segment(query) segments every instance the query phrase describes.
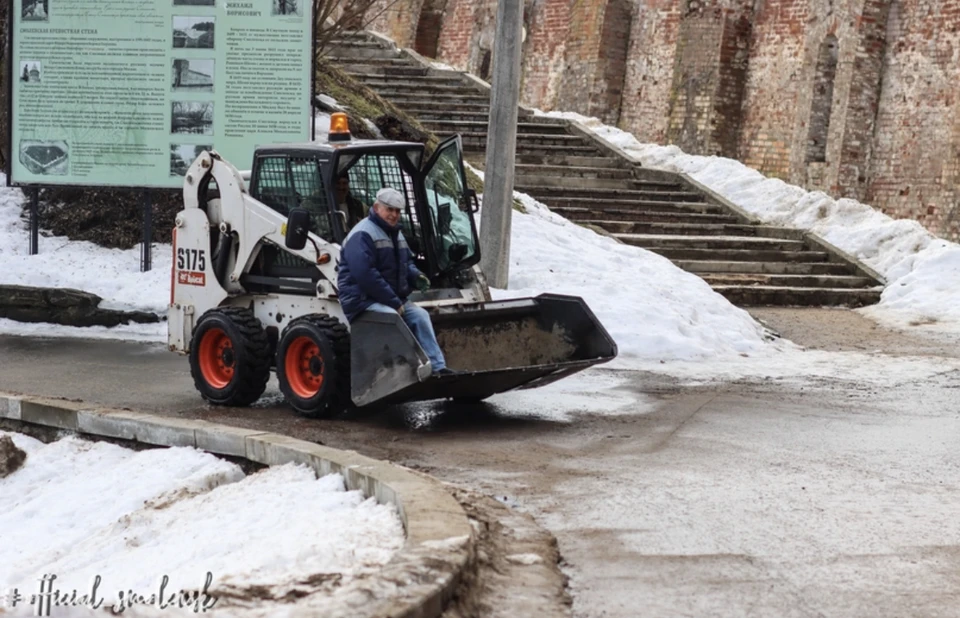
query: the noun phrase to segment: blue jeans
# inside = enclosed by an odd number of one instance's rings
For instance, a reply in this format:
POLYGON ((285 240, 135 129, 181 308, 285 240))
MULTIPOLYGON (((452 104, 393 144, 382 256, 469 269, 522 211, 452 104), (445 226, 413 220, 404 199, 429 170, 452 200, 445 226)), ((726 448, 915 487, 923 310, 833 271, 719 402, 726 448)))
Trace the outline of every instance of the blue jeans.
MULTIPOLYGON (((402 318, 430 360, 433 373, 446 367, 444 355, 437 341, 430 317, 427 311, 408 300, 403 306, 402 318)), ((396 313, 396 311, 388 306, 378 303, 373 303, 366 310, 384 313, 396 313)))

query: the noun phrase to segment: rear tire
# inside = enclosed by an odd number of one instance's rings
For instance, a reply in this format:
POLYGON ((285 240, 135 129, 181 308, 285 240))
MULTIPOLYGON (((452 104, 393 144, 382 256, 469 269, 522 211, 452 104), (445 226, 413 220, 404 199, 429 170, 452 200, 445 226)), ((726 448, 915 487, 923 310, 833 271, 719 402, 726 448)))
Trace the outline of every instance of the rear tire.
POLYGON ((215 405, 247 406, 258 400, 265 390, 270 373, 270 349, 267 336, 260 322, 249 309, 234 307, 224 307, 210 310, 202 315, 194 329, 189 357, 191 372, 196 387, 204 399, 215 405))
POLYGON ((296 319, 284 330, 277 348, 276 361, 277 375, 280 389, 293 409, 302 415, 313 418, 329 418, 350 407, 350 359, 349 332, 346 326, 334 317, 321 315, 310 315, 296 319))

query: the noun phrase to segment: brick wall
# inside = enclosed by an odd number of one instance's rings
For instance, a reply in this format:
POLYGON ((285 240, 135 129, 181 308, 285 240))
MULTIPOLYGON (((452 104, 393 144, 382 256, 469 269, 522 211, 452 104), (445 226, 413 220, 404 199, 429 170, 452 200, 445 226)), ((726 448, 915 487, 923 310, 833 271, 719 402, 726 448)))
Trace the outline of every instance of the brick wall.
POLYGON ((686 0, 680 22, 669 113, 667 141, 678 144, 685 151, 736 158, 738 153, 740 120, 747 74, 753 11, 752 0, 686 0))
POLYGON ((960 61, 957 54, 960 49, 960 1, 902 0, 891 5, 887 34, 888 49, 883 68, 883 80, 866 199, 892 216, 916 219, 929 229, 945 237, 956 240, 960 231, 960 214, 957 203, 958 168, 960 140, 960 61))
POLYGON ((424 0, 404 0, 400 1, 388 0, 376 0, 366 12, 364 21, 368 23, 367 28, 388 36, 400 47, 414 47, 421 10, 424 0))
POLYGON ((629 0, 608 0, 605 7, 597 67, 593 87, 590 92, 590 106, 588 110, 589 115, 597 117, 609 124, 616 125, 619 120, 626 69, 628 58, 633 7, 629 0))
POLYGON ((628 49, 619 125, 623 129, 632 132, 641 142, 665 143, 666 139, 674 70, 674 65, 682 3, 675 0, 640 0, 635 6, 628 49))
POLYGON ((496 0, 448 0, 445 16, 441 31, 437 59, 454 67, 474 73, 479 75, 484 53, 492 51, 494 38, 496 15, 496 0))
MULTIPOLYGON (((798 117, 798 109, 806 102, 804 117, 809 110, 809 101, 805 101, 804 90, 809 90, 806 74, 811 73, 810 62, 806 57, 805 28, 807 21, 813 18, 816 7, 811 7, 804 0, 767 0, 759 4, 755 13, 750 45, 750 57, 744 96, 744 113, 741 121, 740 158, 747 165, 763 171, 769 175, 789 179, 791 171, 791 162, 796 144, 805 144, 805 122, 798 117)), ((802 163, 803 153, 802 146, 799 150, 802 163)))
MULTIPOLYGON (((545 109, 562 109, 597 116, 634 133, 642 142, 677 143, 690 153, 732 156, 765 173, 802 186, 871 203, 894 216, 914 218, 945 238, 960 239, 960 42, 960 0, 526 0, 525 17, 528 38, 524 44, 522 102, 545 109)), ((426 51, 440 20, 438 59, 476 74, 490 60, 495 26, 496 0, 401 0, 376 28, 407 44, 426 51)))
POLYGON ((438 54, 441 31, 447 4, 447 0, 424 0, 420 13, 413 47, 419 53, 427 57, 435 58, 438 54))
POLYGON ((538 0, 531 4, 529 15, 529 24, 528 37, 524 47, 523 68, 523 79, 521 87, 521 102, 526 105, 550 111, 556 107, 561 80, 564 70, 566 45, 570 30, 570 0, 538 0))

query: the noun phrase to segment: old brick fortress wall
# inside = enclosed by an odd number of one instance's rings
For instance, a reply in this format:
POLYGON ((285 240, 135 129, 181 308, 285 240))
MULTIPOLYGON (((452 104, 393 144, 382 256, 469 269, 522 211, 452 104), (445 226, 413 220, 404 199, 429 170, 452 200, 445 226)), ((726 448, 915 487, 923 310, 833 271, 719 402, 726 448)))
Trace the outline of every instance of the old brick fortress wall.
MULTIPOLYGON (((916 219, 933 232, 956 241, 960 234, 960 0, 525 0, 522 103, 547 110, 562 109, 598 117, 633 133, 641 142, 674 143, 690 153, 733 157, 767 174, 810 189, 820 189, 836 197, 851 197, 878 207, 892 216, 916 219)), ((398 44, 486 78, 491 72, 496 0, 397 0, 372 26, 395 39, 398 44)))

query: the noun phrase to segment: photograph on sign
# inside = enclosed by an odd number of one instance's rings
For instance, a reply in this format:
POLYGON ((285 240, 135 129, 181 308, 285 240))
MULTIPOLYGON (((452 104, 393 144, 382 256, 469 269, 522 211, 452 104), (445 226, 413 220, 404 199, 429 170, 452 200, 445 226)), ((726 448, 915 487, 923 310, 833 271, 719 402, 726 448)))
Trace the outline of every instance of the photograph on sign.
POLYGON ((47 21, 49 17, 48 6, 49 8, 48 0, 21 0, 21 18, 25 21, 47 21))
POLYGON ((172 82, 171 87, 174 92, 214 92, 215 59, 210 58, 198 59, 190 58, 173 58, 172 82))
POLYGON ((294 15, 298 16, 302 15, 303 11, 302 4, 307 0, 272 0, 272 15, 278 15, 289 16, 294 15))
POLYGON ((187 170, 196 158, 204 151, 212 151, 214 147, 210 144, 190 144, 172 143, 170 146, 170 176, 184 177, 187 170))
POLYGON ((68 169, 69 147, 65 141, 59 140, 36 141, 32 140, 21 140, 19 148, 19 161, 35 174, 50 175, 66 175, 68 169))
POLYGON ((213 135, 214 101, 173 101, 171 105, 171 132, 177 134, 190 134, 213 135))
POLYGON ((173 16, 173 47, 178 48, 214 49, 215 29, 215 16, 173 16))
POLYGON ((41 83, 41 73, 42 63, 38 61, 22 60, 20 63, 21 68, 20 73, 20 78, 22 82, 33 83, 41 83))

